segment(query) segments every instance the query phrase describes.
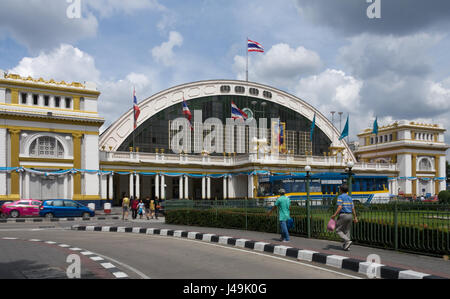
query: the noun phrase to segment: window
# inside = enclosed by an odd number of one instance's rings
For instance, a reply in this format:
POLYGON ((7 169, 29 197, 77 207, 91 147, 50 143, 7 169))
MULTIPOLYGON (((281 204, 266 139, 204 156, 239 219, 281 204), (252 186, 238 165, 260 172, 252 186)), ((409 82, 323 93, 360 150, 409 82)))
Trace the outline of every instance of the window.
POLYGON ((230 86, 224 85, 222 87, 221 85, 220 91, 223 93, 229 93, 231 90, 230 86))
POLYGON ((35 94, 33 94, 33 105, 38 105, 39 103, 39 95, 35 94))
POLYGON ((424 158, 420 160, 419 165, 419 170, 422 171, 432 171, 432 166, 430 160, 426 158, 424 158))
POLYGON ((64 206, 67 207, 76 207, 74 208, 78 207, 77 203, 70 201, 64 201, 64 206))
POLYGON ((66 109, 70 109, 71 107, 71 98, 65 98, 65 107, 66 109))
POLYGON ((238 93, 243 93, 245 92, 245 88, 242 86, 236 86, 235 88, 235 92, 238 93))
POLYGON ((35 140, 31 144, 29 153, 31 157, 38 157, 59 158, 64 158, 64 149, 62 145, 56 138, 47 136, 42 136, 44 137, 39 137, 35 140))
POLYGON ((260 95, 259 94, 259 90, 255 88, 250 88, 249 91, 250 94, 256 96, 260 95))
POLYGON ((63 205, 63 201, 61 200, 54 200, 52 206, 57 207, 62 207, 63 205))
POLYGON ((44 106, 49 106, 50 98, 48 95, 45 95, 44 98, 44 106))
POLYGON ((55 97, 54 99, 55 107, 60 107, 60 97, 55 97))
POLYGON ((27 104, 27 94, 25 93, 21 93, 21 103, 23 104, 27 104))
POLYGON ((264 97, 270 99, 272 98, 272 96, 271 92, 265 91, 264 90, 263 95, 264 97))
POLYGON ((41 205, 41 203, 37 201, 32 201, 32 205, 39 206, 41 205))

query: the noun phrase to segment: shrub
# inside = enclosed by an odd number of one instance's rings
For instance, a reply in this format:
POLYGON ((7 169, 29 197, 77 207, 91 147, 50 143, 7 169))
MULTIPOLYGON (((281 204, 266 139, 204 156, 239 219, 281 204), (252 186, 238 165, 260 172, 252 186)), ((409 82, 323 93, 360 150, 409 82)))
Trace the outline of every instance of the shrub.
POLYGON ((444 190, 442 191, 440 191, 438 195, 439 203, 444 204, 450 204, 450 191, 444 190))

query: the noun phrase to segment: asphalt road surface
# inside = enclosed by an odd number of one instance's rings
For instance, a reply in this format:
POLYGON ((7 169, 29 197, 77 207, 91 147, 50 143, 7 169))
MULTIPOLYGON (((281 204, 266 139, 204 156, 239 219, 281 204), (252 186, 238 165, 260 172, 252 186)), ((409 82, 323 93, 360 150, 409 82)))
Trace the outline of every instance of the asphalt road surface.
POLYGON ((71 264, 67 262, 67 257, 72 254, 80 256, 81 278, 90 279, 98 278, 103 279, 115 278, 154 279, 343 279, 364 277, 353 272, 348 272, 263 253, 221 245, 185 239, 152 235, 98 232, 81 232, 66 229, 67 224, 36 225, 32 224, 9 224, 0 226, 0 246, 2 250, 0 257, 0 278, 67 278, 66 271, 71 264), (92 260, 95 256, 100 260, 92 260), (122 276, 114 275, 120 272, 122 276))

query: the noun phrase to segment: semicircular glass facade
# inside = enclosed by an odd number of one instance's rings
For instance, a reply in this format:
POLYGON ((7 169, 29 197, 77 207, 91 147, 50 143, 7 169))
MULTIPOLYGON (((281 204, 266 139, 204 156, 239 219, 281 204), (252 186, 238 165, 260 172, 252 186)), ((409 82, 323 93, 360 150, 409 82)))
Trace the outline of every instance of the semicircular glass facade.
MULTIPOLYGON (((227 118, 231 118, 231 103, 233 102, 243 111, 258 121, 261 118, 267 118, 267 129, 270 130, 271 119, 280 118, 280 122, 285 124, 284 147, 281 153, 288 153, 298 155, 303 155, 307 153, 313 152, 313 155, 322 155, 330 150, 331 140, 316 126, 313 137, 313 143, 310 139, 310 135, 311 121, 302 115, 291 109, 269 101, 249 96, 223 95, 196 98, 186 102, 193 116, 195 110, 202 110, 202 122, 211 117, 218 118, 225 126, 227 118)), ((173 153, 170 143, 173 133, 170 129, 170 122, 178 118, 184 118, 182 103, 179 103, 163 110, 144 122, 131 134, 127 138, 121 145, 118 150, 121 151, 129 151, 130 147, 139 148, 140 152, 154 153, 158 150, 164 149, 164 153, 173 153)), ((248 139, 247 142, 246 150, 248 150, 248 139)), ((224 143, 230 141, 225 139, 224 143)), ((268 135, 270 139, 270 133, 268 135)))

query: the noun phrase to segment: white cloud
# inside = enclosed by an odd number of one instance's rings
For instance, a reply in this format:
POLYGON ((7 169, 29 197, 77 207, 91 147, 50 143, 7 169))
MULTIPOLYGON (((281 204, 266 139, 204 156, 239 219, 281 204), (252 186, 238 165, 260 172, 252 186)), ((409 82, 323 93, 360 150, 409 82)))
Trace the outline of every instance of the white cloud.
POLYGON ((183 38, 180 33, 175 31, 171 31, 169 35, 169 40, 163 43, 159 46, 154 47, 151 51, 152 55, 156 61, 162 63, 166 66, 171 66, 175 64, 173 48, 177 46, 180 47, 183 43, 183 38))
POLYGON ((316 107, 322 111, 329 111, 338 109, 340 111, 357 112, 359 108, 361 97, 360 92, 363 85, 363 82, 355 78, 344 73, 343 71, 331 69, 327 69, 322 73, 301 79, 295 89, 295 94, 304 100, 316 107))
POLYGON ((79 82, 91 81, 97 83, 97 88, 101 93, 99 100, 99 113, 106 121, 101 131, 132 107, 132 102, 133 88, 135 88, 138 100, 139 102, 156 91, 155 87, 158 83, 158 75, 156 72, 142 73, 131 72, 125 78, 117 80, 105 80, 101 77, 101 73, 96 67, 94 58, 81 50, 71 45, 63 44, 60 47, 48 52, 43 52, 35 57, 26 57, 21 60, 17 66, 9 71, 23 76, 31 76, 35 78, 41 77, 47 80, 52 79, 56 81, 61 81, 70 82, 74 81, 79 82))
POLYGON ((26 57, 22 59, 16 67, 10 70, 10 72, 19 74, 23 76, 41 77, 49 79, 51 78, 57 81, 63 80, 67 82, 72 81, 80 82, 89 81, 99 82, 100 78, 100 74, 95 65, 95 61, 93 57, 77 48, 67 44, 62 44, 60 47, 48 52, 41 52, 37 57, 26 57))
MULTIPOLYGON (((268 83, 283 87, 289 87, 296 83, 299 78, 316 73, 322 67, 322 63, 318 54, 301 46, 292 49, 288 44, 281 43, 273 46, 265 53, 261 53, 249 54, 249 80, 254 81, 268 83)), ((234 57, 233 71, 237 73, 238 79, 245 79, 246 58, 239 56, 234 57)))

